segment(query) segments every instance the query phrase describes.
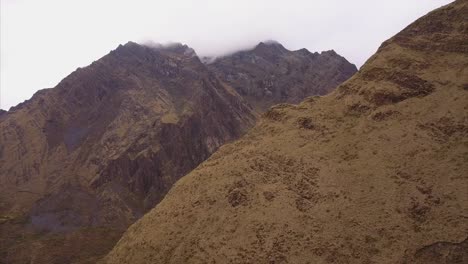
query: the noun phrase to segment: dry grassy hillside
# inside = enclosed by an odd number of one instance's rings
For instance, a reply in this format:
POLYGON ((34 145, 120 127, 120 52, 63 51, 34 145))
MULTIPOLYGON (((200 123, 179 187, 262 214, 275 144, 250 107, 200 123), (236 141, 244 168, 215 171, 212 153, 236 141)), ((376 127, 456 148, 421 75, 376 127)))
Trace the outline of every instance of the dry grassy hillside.
POLYGON ((257 126, 239 141, 224 146, 195 170, 177 182, 163 201, 129 229, 104 261, 108 263, 388 263, 468 263, 468 5, 467 1, 459 0, 420 19, 381 46, 379 50, 354 77, 328 96, 310 98, 297 105, 278 105, 267 112, 257 126))

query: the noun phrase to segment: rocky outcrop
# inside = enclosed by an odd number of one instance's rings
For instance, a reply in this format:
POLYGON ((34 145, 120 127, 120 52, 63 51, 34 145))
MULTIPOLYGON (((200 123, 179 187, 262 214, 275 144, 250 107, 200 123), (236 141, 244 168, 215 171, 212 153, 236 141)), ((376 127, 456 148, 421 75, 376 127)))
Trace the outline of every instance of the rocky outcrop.
POLYGON ((466 155, 468 151, 468 94, 466 90, 468 55, 459 39, 466 38, 468 1, 458 0, 427 15, 382 45, 356 75, 325 97, 310 97, 298 105, 280 104, 266 112, 256 126, 238 141, 225 145, 193 171, 178 181, 161 203, 128 229, 106 259, 107 263, 288 263, 466 263, 466 251, 468 199, 466 192, 468 188, 466 155))
POLYGON ((208 67, 222 80, 230 85, 242 96, 247 99, 250 104, 257 112, 262 113, 274 104, 283 103, 298 103, 308 96, 317 95, 324 95, 330 92, 337 86, 345 81, 358 71, 356 66, 352 64, 332 50, 319 53, 312 53, 305 49, 294 51, 287 50, 279 42, 260 42, 254 49, 235 53, 231 55, 214 59, 214 62, 207 63, 208 67))
POLYGON ((423 247, 417 250, 413 256, 408 256, 411 263, 421 264, 456 263, 464 263, 468 262, 468 238, 463 241, 459 242, 451 242, 439 241, 423 247))

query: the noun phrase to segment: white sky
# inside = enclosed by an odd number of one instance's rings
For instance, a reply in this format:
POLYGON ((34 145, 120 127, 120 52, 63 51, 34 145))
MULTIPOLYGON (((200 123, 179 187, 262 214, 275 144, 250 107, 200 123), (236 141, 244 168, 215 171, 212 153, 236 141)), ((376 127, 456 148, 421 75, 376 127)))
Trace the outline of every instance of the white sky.
POLYGON ((263 40, 277 40, 290 50, 306 48, 312 51, 335 50, 359 67, 373 54, 382 42, 395 34, 419 17, 434 9, 453 1, 447 0, 241 0, 122 0, 1 0, 0 69, 1 108, 6 109, 29 98, 39 89, 53 87, 62 79, 78 67, 86 66, 127 41, 144 42, 150 40, 163 43, 172 41, 185 43, 195 49, 199 55, 217 55, 252 46, 263 40))

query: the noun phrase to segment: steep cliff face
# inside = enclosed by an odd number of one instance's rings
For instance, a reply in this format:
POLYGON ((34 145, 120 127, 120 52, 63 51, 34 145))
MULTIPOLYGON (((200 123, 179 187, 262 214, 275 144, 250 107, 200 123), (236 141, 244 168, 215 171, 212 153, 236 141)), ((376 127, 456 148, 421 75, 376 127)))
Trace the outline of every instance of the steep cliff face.
POLYGON ((274 104, 283 103, 298 103, 308 96, 317 95, 324 95, 330 92, 337 86, 357 72, 356 66, 352 64, 332 50, 320 53, 312 53, 305 49, 294 51, 288 50, 278 43, 274 42, 262 42, 251 50, 238 52, 231 55, 219 58, 212 63, 208 63, 208 67, 222 80, 234 88, 242 96, 247 99, 250 104, 256 111, 261 113, 274 104))
MULTIPOLYGON (((0 210, 2 221, 1 257, 9 263, 22 262, 16 258, 34 259, 39 263, 58 263, 74 255, 66 252, 63 257, 54 259, 50 254, 28 254, 36 248, 46 248, 57 239, 67 240, 73 232, 85 242, 89 243, 80 232, 92 233, 89 228, 97 230, 93 242, 117 239, 120 232, 158 202, 176 180, 194 168, 224 143, 237 138, 253 125, 255 118, 251 110, 234 90, 219 81, 201 62, 190 47, 179 45, 163 48, 152 48, 129 42, 87 67, 76 71, 66 78, 54 89, 41 90, 30 100, 12 109, 0 119, 0 210), (47 241, 34 240, 37 231, 54 232, 47 241), (98 229, 103 227, 114 231, 108 233, 98 229), (61 237, 57 232, 68 233, 61 237), (20 241, 26 236, 25 242, 20 241)), ((74 254, 80 254, 78 246, 74 254)), ((58 248, 56 254, 61 255, 58 248)))
POLYGON ((467 179, 468 129, 468 2, 460 0, 428 14, 382 45, 357 74, 327 97, 310 97, 298 105, 281 104, 270 109, 255 127, 239 141, 224 146, 196 169, 178 181, 161 203, 128 229, 106 259, 107 263, 403 263, 467 263, 468 212, 467 179))

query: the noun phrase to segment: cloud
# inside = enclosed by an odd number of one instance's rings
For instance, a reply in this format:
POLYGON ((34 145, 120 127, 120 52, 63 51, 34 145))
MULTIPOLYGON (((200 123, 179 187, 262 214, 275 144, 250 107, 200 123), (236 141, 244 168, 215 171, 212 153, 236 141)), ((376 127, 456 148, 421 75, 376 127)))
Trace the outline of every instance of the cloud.
POLYGON ((129 41, 142 42, 152 41, 161 43, 178 42, 185 43, 194 49, 201 56, 215 56, 253 47, 258 42, 270 39, 277 40, 290 50, 306 48, 312 51, 335 50, 360 67, 382 42, 425 13, 451 1, 445 0, 357 0, 353 1, 335 0, 201 0, 155 1, 135 0, 99 0, 64 1, 60 0, 1 0, 1 63, 0 68, 1 108, 7 108, 29 98, 36 90, 54 86, 63 78, 75 69, 89 64, 118 46, 129 41))

